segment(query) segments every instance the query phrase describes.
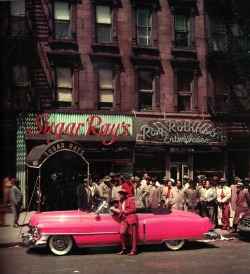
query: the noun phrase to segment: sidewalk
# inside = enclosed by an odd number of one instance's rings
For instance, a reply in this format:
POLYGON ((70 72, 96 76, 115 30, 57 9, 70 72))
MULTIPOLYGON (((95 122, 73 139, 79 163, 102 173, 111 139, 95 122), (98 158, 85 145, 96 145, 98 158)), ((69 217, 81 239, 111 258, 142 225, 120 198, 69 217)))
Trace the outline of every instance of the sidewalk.
MULTIPOLYGON (((20 225, 24 224, 24 226, 19 228, 13 228, 13 217, 12 213, 7 213, 5 216, 5 226, 0 227, 0 247, 2 247, 15 244, 18 245, 22 244, 21 233, 22 232, 24 232, 28 230, 28 224, 31 217, 31 216, 36 212, 32 211, 27 213, 23 211, 20 215, 19 222, 20 225), (24 219, 26 215, 26 219, 24 221, 24 219)), ((216 228, 216 232, 220 235, 221 235, 220 239, 222 240, 238 238, 238 234, 237 233, 233 233, 233 234, 225 230, 217 229, 216 228)), ((211 241, 209 240, 203 240, 206 241, 211 241)))
POLYGON ((1 226, 0 229, 0 246, 4 246, 10 244, 18 244, 22 243, 21 234, 21 232, 24 232, 28 230, 28 225, 30 217, 34 214, 34 211, 28 213, 24 212, 20 213, 19 224, 20 225, 24 224, 24 226, 19 228, 14 228, 13 225, 13 216, 11 212, 5 214, 5 226, 1 226))

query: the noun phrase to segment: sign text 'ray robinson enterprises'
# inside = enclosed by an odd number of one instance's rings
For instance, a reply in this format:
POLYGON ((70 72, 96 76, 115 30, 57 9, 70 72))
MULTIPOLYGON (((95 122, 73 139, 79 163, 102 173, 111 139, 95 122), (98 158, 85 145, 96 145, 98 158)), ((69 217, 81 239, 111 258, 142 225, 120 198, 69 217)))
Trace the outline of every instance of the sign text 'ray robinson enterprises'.
POLYGON ((209 121, 197 120, 186 120, 182 119, 178 120, 140 120, 138 119, 135 123, 136 142, 139 143, 164 144, 177 145, 183 144, 188 145, 197 145, 220 144, 224 144, 226 141, 226 136, 224 135, 224 131, 220 128, 215 127, 213 123, 209 121))
POLYGON ((47 114, 42 114, 35 118, 35 122, 38 129, 34 132, 31 128, 27 128, 27 133, 33 135, 45 134, 46 135, 56 135, 56 140, 60 140, 63 135, 70 136, 78 136, 82 135, 89 136, 98 136, 107 137, 107 140, 104 140, 103 143, 105 145, 110 145, 114 143, 117 137, 117 136, 121 136, 125 137, 130 135, 130 128, 132 125, 122 121, 119 123, 104 123, 102 118, 97 115, 92 115, 88 116, 85 120, 79 123, 73 122, 60 122, 56 123, 54 122, 50 122, 50 116, 47 114))

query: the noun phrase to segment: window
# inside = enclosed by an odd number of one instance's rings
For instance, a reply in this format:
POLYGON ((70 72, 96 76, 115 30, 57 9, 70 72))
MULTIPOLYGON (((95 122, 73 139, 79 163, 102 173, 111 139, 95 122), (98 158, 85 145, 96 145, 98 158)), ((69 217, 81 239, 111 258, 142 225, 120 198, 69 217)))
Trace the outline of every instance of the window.
POLYGON ((68 0, 67 2, 63 2, 55 1, 54 4, 54 35, 56 39, 69 39, 70 37, 70 12, 68 0))
POLYGON ((96 6, 96 36, 97 42, 105 43, 109 43, 112 42, 112 34, 111 36, 112 22, 111 10, 110 6, 98 6, 100 5, 96 6))
POLYGON ((27 67, 23 65, 14 65, 12 68, 12 73, 13 77, 12 80, 13 85, 19 87, 23 87, 28 85, 28 80, 27 67))
POLYGON ((189 19, 190 19, 188 15, 180 14, 176 14, 175 17, 175 41, 176 47, 183 48, 188 48, 190 45, 190 36, 189 38, 190 33, 189 30, 190 26, 189 19))
POLYGON ((98 70, 99 88, 99 108, 102 109, 110 109, 114 108, 114 75, 113 70, 109 69, 100 69, 98 70))
POLYGON ((144 9, 139 9, 136 11, 137 19, 137 44, 140 45, 151 45, 152 43, 152 14, 150 10, 144 9))
POLYGON ((11 1, 10 4, 11 24, 10 31, 12 37, 24 35, 25 33, 26 28, 25 25, 25 0, 21 0, 23 1, 11 1))
POLYGON ((57 93, 57 98, 58 106, 61 107, 71 107, 73 98, 72 92, 73 90, 73 80, 71 68, 65 67, 57 67, 56 69, 56 73, 57 93))
POLYGON ((140 110, 151 111, 154 109, 154 90, 155 82, 154 84, 155 76, 154 72, 150 71, 139 71, 138 77, 139 77, 138 81, 139 91, 139 108, 140 110))
POLYGON ((222 76, 223 77, 216 77, 215 75, 214 80, 214 93, 215 107, 217 112, 226 112, 227 110, 228 92, 228 87, 226 83, 226 78, 222 76))
POLYGON ((213 50, 215 51, 219 51, 226 50, 227 46, 226 31, 225 26, 222 19, 220 18, 213 18, 212 21, 212 36, 213 50))
POLYGON ((191 73, 186 72, 179 72, 177 76, 177 84, 178 104, 178 111, 186 111, 190 112, 192 108, 191 100, 192 98, 193 78, 193 74, 190 72, 191 73))

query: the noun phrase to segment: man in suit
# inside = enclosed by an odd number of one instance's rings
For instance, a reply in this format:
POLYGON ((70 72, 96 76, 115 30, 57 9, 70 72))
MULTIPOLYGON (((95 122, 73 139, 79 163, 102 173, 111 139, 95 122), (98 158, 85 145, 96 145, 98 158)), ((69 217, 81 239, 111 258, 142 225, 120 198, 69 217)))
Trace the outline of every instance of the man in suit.
POLYGON ((164 203, 163 207, 166 208, 171 208, 170 197, 171 199, 171 193, 170 195, 172 188, 172 184, 174 183, 170 180, 168 180, 167 185, 168 186, 164 186, 162 190, 162 199, 164 202, 164 203))
POLYGON ((161 188, 156 185, 156 181, 157 181, 155 177, 153 177, 152 180, 152 184, 149 189, 148 202, 148 207, 153 208, 159 208, 161 205, 161 188))
POLYGON ((135 214, 136 208, 134 199, 127 196, 128 194, 126 190, 122 188, 119 192, 120 198, 118 205, 118 209, 113 208, 112 211, 117 214, 118 214, 121 221, 120 224, 120 236, 122 248, 121 252, 117 253, 117 255, 125 255, 127 254, 127 250, 125 242, 126 240, 126 234, 130 233, 131 239, 131 243, 132 247, 131 252, 127 255, 132 256, 136 255, 137 249, 137 218, 135 214))
POLYGON ((209 217, 210 222, 216 225, 215 218, 214 210, 216 205, 215 200, 216 202, 216 191, 211 187, 211 183, 208 181, 207 181, 204 188, 201 189, 201 195, 200 199, 201 203, 202 211, 204 215, 203 217, 209 217))
POLYGON ((180 181, 176 181, 176 185, 173 187, 172 188, 170 194, 170 204, 172 209, 181 210, 185 209, 184 208, 184 197, 181 183, 180 181))
POLYGON ((225 185, 227 182, 225 178, 221 178, 219 182, 220 185, 217 190, 217 196, 218 208, 219 216, 221 219, 222 225, 223 225, 222 229, 230 231, 230 225, 229 221, 230 213, 230 207, 231 189, 227 186, 225 185))
POLYGON ((149 192, 148 191, 146 185, 141 183, 140 178, 136 176, 135 179, 135 194, 134 201, 135 199, 136 208, 144 208, 145 202, 145 200, 149 192))
POLYGON ((184 190, 184 200, 187 210, 187 211, 192 212, 198 214, 198 205, 200 198, 200 193, 198 188, 196 187, 197 183, 197 182, 190 180, 189 181, 189 187, 185 189, 184 190))
MULTIPOLYGON (((39 188, 39 186, 37 186, 33 196, 33 209, 34 211, 38 211, 39 205, 40 202, 41 204, 41 192, 39 188)), ((40 209, 41 211, 41 208, 40 209)))
POLYGON ((103 178, 103 182, 99 185, 99 193, 100 197, 105 197, 108 203, 111 201, 111 178, 110 176, 106 176, 103 178))
POLYGON ((120 181, 118 177, 114 177, 113 181, 114 183, 114 184, 112 188, 112 199, 119 199, 119 194, 118 192, 121 188, 120 181))
POLYGON ((91 191, 88 184, 89 183, 87 177, 84 181, 83 185, 82 185, 77 189, 78 199, 78 210, 87 211, 89 211, 91 208, 91 191))
POLYGON ((241 213, 247 210, 248 210, 248 206, 250 205, 250 196, 248 192, 246 191, 244 191, 244 185, 242 182, 238 182, 236 185, 237 190, 236 195, 237 195, 236 200, 236 204, 235 213, 233 221, 233 228, 232 232, 237 232, 237 228, 239 221, 240 218, 239 217, 241 213))
POLYGON ((10 190, 11 201, 13 214, 14 216, 14 222, 13 226, 14 228, 18 228, 20 227, 18 223, 19 216, 20 216, 23 199, 23 195, 19 187, 20 183, 20 180, 16 178, 17 179, 13 179, 13 185, 10 190))

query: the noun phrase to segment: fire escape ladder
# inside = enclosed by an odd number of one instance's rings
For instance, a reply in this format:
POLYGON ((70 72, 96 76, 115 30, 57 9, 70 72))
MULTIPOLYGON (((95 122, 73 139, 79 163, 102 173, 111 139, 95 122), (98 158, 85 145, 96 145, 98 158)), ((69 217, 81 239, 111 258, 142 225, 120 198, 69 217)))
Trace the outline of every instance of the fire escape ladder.
POLYGON ((38 105, 40 110, 48 110, 53 108, 54 94, 55 86, 53 77, 45 49, 47 43, 45 43, 48 39, 50 33, 49 26, 49 22, 47 17, 44 11, 42 2, 47 1, 37 0, 28 0, 27 5, 28 20, 27 21, 28 28, 33 38, 34 43, 35 57, 31 64, 32 69, 31 72, 31 81, 33 85, 39 101, 38 105))

